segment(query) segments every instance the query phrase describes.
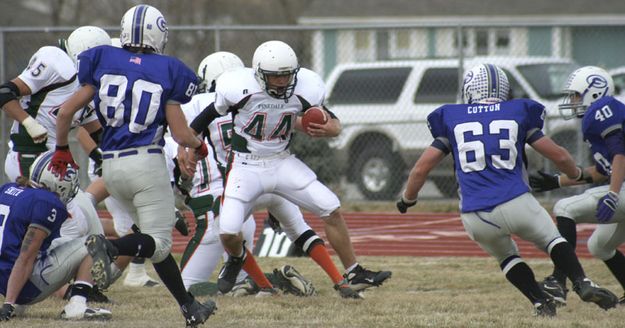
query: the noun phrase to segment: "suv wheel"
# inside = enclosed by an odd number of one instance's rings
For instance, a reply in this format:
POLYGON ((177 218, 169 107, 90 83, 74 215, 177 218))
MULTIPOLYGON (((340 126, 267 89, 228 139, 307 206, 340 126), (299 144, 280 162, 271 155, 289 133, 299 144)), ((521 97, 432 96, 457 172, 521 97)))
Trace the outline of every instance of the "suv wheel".
POLYGON ((385 148, 365 148, 362 153, 358 154, 354 163, 354 173, 356 182, 360 191, 367 199, 380 200, 394 199, 402 186, 404 182, 404 165, 400 157, 385 148))

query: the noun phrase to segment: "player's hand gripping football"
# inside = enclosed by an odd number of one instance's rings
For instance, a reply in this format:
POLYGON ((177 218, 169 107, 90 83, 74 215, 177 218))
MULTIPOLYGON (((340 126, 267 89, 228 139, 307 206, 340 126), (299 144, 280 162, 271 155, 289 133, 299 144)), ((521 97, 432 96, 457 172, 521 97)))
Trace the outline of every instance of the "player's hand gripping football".
POLYGON ((559 175, 557 174, 553 174, 547 173, 543 171, 538 171, 529 175, 529 182, 531 187, 534 192, 542 192, 560 188, 559 175))
POLYGON ((53 173, 54 173, 60 177, 64 177, 66 174, 68 165, 75 169, 79 168, 75 162, 69 149, 69 145, 63 146, 59 146, 57 145, 49 166, 53 173))
POLYGON ((596 216, 599 223, 605 223, 609 222, 612 218, 615 212, 618 205, 619 195, 614 192, 610 191, 605 195, 599 199, 597 206, 596 212, 596 216))
POLYGON ((406 213, 408 208, 413 206, 417 204, 417 199, 410 201, 406 200, 403 195, 402 195, 398 201, 396 202, 396 206, 400 213, 404 214, 405 213, 406 213))

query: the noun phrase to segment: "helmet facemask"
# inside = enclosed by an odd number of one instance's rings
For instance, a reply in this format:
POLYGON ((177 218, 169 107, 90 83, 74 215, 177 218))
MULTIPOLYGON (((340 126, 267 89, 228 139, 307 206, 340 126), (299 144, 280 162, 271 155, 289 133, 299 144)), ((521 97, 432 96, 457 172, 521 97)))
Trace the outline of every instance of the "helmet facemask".
POLYGON ((264 70, 259 67, 256 72, 256 76, 259 82, 264 89, 271 97, 279 99, 288 99, 293 95, 297 81, 297 72, 299 71, 299 67, 293 70, 281 71, 270 71, 264 70), (287 77, 286 83, 272 84, 270 80, 275 79, 283 79, 287 77))
POLYGON ((605 96, 611 96, 614 89, 614 84, 611 76, 606 71, 601 68, 593 66, 588 66, 577 69, 570 75, 563 92, 563 98, 558 107, 560 114, 564 119, 579 118, 583 117, 591 104, 605 96))

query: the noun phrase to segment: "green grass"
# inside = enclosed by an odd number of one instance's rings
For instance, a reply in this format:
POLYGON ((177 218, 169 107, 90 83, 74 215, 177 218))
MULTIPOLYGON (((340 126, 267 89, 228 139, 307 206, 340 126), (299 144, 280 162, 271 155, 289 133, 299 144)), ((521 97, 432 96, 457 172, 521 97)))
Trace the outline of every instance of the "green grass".
MULTIPOLYGON (((532 305, 515 289, 505 279, 494 260, 486 258, 365 257, 359 260, 372 269, 391 269, 394 275, 384 286, 367 291, 365 300, 345 300, 340 298, 323 272, 309 258, 261 258, 258 263, 267 271, 287 263, 294 265, 301 273, 313 280, 320 295, 309 298, 300 298, 288 295, 258 299, 251 297, 238 298, 224 297, 215 298, 219 308, 216 314, 207 321, 206 327, 396 327, 624 327, 625 311, 621 308, 604 311, 593 304, 583 303, 572 291, 569 295, 568 305, 560 309, 555 320, 532 317, 532 305)), ((126 288, 118 282, 106 294, 116 302, 110 307, 114 317, 110 322, 65 322, 57 319, 65 301, 51 299, 31 307, 24 318, 17 318, 8 323, 0 323, 2 327, 142 327, 184 327, 184 321, 176 304, 165 288, 126 288)), ((586 273, 598 283, 622 296, 622 289, 599 260, 582 260, 586 273)), ((528 260, 539 280, 551 271, 551 263, 546 260, 528 260)))

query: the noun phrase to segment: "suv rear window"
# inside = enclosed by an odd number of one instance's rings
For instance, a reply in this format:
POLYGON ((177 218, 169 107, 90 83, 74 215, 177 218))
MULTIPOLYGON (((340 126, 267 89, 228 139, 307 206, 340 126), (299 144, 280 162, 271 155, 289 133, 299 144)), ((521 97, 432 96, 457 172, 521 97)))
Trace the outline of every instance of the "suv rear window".
POLYGON ((425 71, 415 95, 413 99, 414 103, 456 103, 456 98, 459 89, 458 84, 458 68, 432 68, 425 71))
POLYGON ((394 67, 392 68, 379 68, 356 70, 347 70, 343 72, 336 82, 327 103, 336 104, 391 104, 396 102, 403 89, 406 80, 412 68, 410 67, 394 67))

